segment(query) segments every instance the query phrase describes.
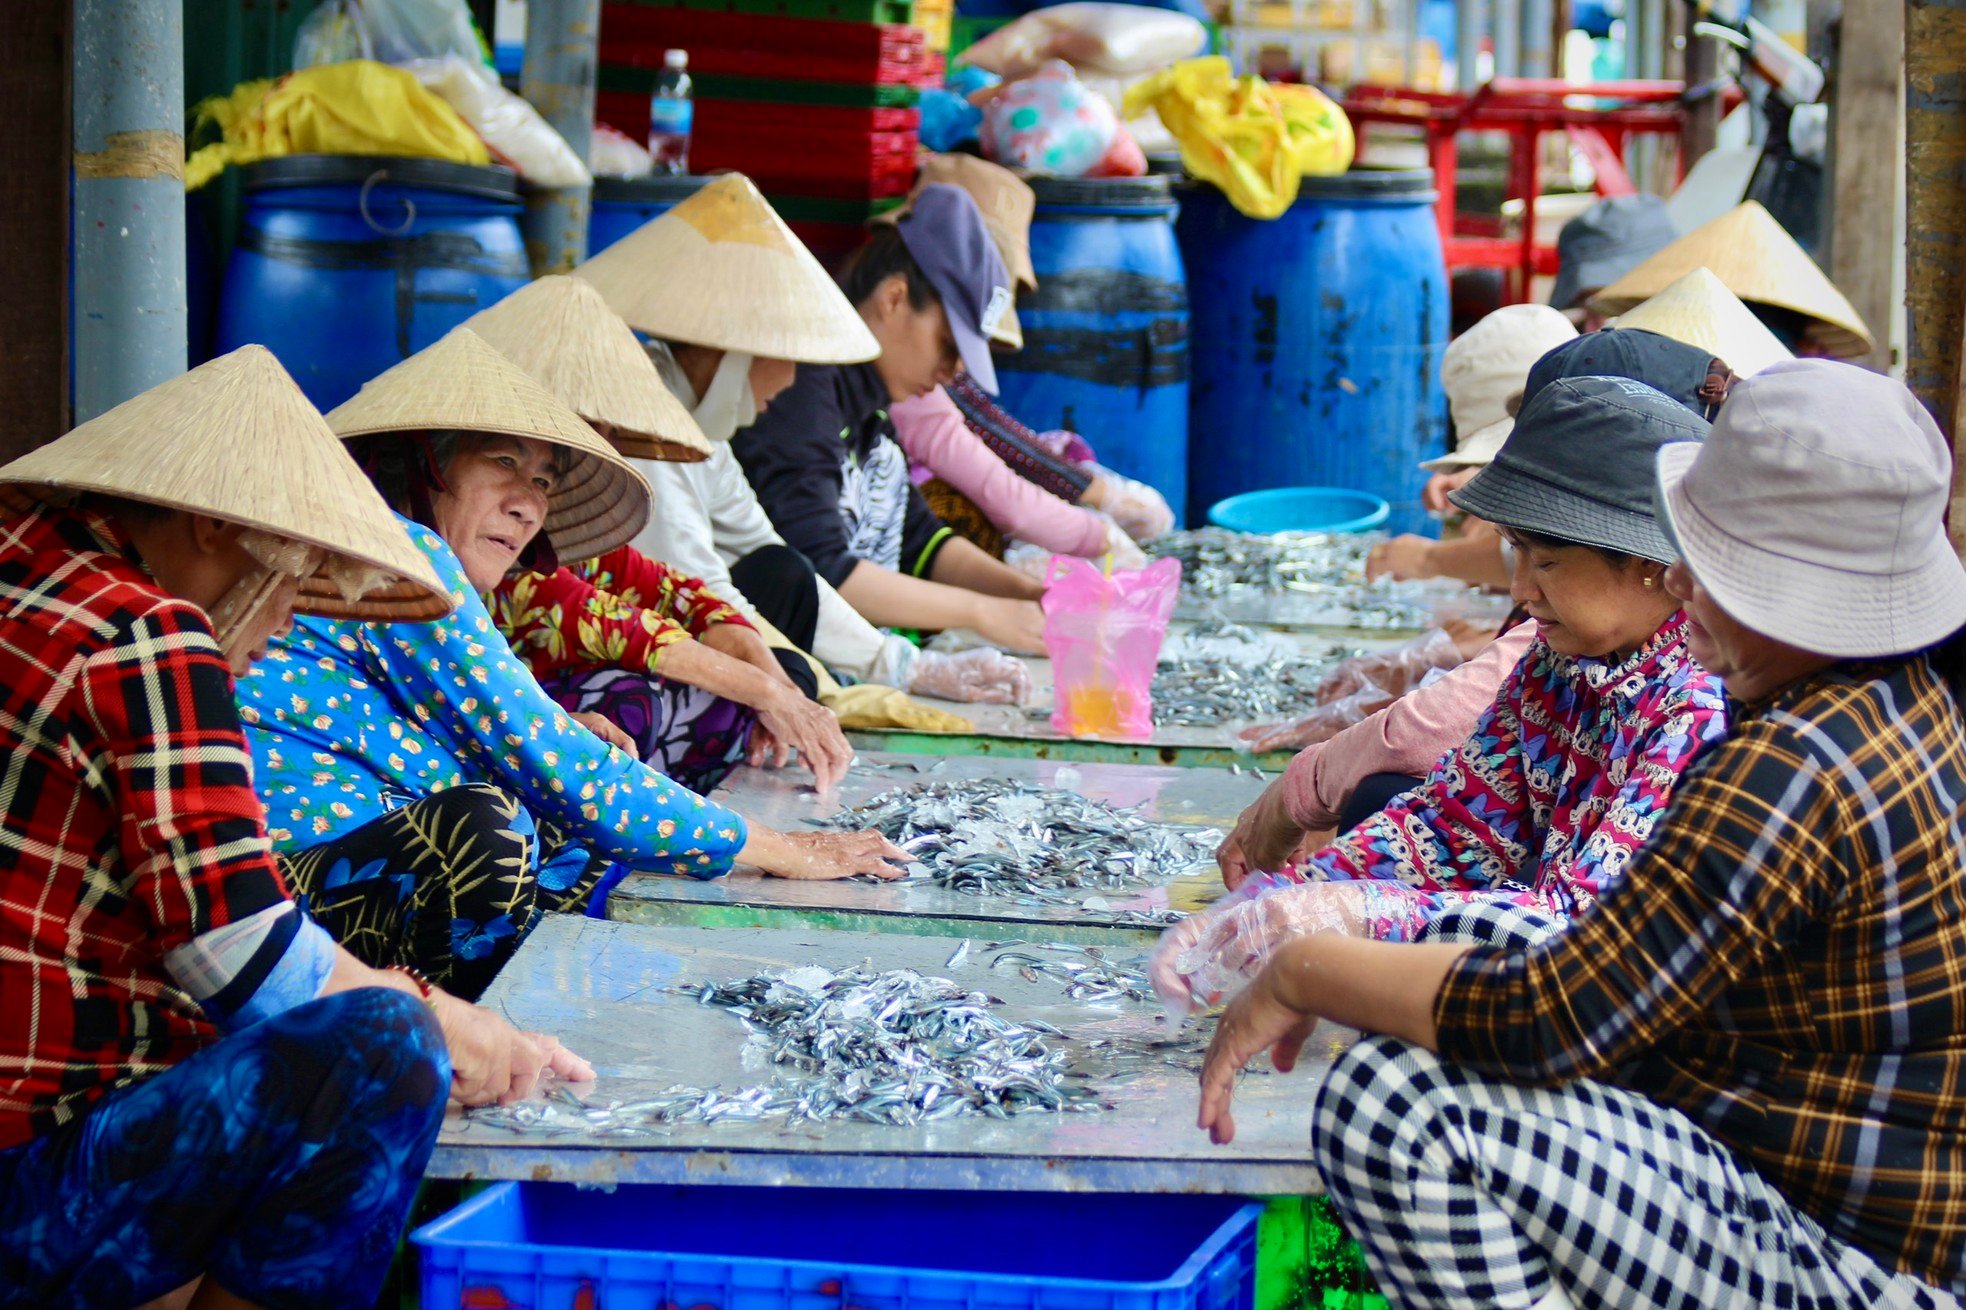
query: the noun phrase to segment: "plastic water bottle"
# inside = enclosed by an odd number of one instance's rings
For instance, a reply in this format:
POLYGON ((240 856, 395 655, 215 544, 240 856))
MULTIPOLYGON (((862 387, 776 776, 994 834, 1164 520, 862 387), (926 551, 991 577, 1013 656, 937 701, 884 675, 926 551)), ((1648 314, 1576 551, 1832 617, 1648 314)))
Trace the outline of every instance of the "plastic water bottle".
POLYGON ((687 71, 688 59, 686 50, 670 49, 664 53, 664 69, 658 77, 651 97, 648 148, 654 160, 653 173, 676 175, 685 174, 689 171, 688 153, 693 120, 692 83, 687 71))

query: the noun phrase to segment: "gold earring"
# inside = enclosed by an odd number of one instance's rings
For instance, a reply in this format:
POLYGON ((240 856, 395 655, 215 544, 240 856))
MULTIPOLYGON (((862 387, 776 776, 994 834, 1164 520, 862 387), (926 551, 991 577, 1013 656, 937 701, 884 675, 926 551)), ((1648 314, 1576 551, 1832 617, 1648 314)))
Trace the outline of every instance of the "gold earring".
POLYGON ((1657 583, 1658 579, 1653 576, 1648 576, 1643 579, 1643 584, 1645 588, 1650 589, 1654 587, 1657 583))

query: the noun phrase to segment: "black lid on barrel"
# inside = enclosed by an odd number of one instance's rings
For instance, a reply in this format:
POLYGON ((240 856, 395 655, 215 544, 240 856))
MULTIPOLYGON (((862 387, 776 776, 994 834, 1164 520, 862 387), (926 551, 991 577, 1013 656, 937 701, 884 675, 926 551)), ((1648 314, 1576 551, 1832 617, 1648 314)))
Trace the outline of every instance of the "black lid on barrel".
POLYGON ((504 167, 463 164, 450 161, 415 157, 330 154, 298 154, 259 161, 241 168, 241 185, 247 190, 334 185, 390 185, 431 188, 496 200, 516 201, 521 197, 519 175, 504 167))
POLYGON ((1173 177, 1168 175, 1149 175, 1140 177, 1110 178, 1077 178, 1030 176, 1026 178, 1040 207, 1083 208, 1161 212, 1173 204, 1173 177))

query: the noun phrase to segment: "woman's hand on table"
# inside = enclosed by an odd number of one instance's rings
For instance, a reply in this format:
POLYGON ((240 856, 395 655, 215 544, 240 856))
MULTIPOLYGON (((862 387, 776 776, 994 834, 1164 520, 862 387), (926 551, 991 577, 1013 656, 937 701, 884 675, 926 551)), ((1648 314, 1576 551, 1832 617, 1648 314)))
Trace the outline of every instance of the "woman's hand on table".
POLYGON ((1044 620, 1042 611, 1037 601, 985 596, 975 595, 975 614, 971 625, 979 634, 999 647, 1021 654, 1038 655, 1044 653, 1043 636, 1044 620))
POLYGON ((749 838, 738 858, 771 876, 794 880, 838 880, 865 874, 891 881, 906 876, 902 865, 913 861, 913 857, 875 831, 783 833, 752 823, 749 838))
POLYGON ((854 753, 833 713, 788 684, 775 693, 766 704, 758 707, 758 722, 750 743, 748 761, 753 767, 780 768, 788 762, 790 750, 796 750, 814 776, 816 790, 823 794, 831 789, 845 776, 854 753))
POLYGON ((1200 1074, 1201 1094, 1197 1126, 1209 1132, 1211 1141, 1218 1145, 1231 1143, 1236 1131, 1232 1110, 1232 1097, 1238 1074, 1257 1056, 1267 1050, 1278 1073, 1291 1072, 1316 1024, 1316 1016, 1298 1011, 1285 1001, 1278 984, 1279 962, 1275 959, 1233 999, 1220 1017, 1200 1074))
POLYGON ((465 1106, 512 1103, 530 1096, 543 1073, 550 1072, 567 1081, 590 1081, 595 1075, 589 1064, 549 1036, 518 1030, 501 1016, 438 990, 430 995, 433 1011, 446 1040, 452 1064, 452 1097, 465 1106))
POLYGON ((1308 830, 1292 818, 1285 802, 1284 779, 1277 779, 1269 784, 1259 798, 1239 815, 1234 828, 1218 850, 1217 857, 1225 885, 1233 891, 1254 873, 1280 871, 1288 865, 1308 835, 1308 830))

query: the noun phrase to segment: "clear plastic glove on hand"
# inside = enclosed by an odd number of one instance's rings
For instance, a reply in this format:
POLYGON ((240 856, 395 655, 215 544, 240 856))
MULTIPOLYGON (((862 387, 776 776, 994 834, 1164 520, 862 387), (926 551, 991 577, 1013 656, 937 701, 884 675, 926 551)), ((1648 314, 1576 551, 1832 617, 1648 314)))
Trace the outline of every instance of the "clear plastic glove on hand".
POLYGON ((1115 570, 1136 570, 1146 567, 1147 557, 1123 527, 1117 521, 1107 518, 1105 551, 1112 557, 1112 565, 1115 570))
POLYGON ((1029 671, 1022 661, 995 649, 976 648, 953 655, 924 650, 911 667, 908 689, 913 694, 969 703, 1022 704, 1033 694, 1029 671))
POLYGON ((1417 687, 1430 671, 1456 668, 1465 660, 1460 647, 1452 635, 1441 629, 1432 629, 1413 640, 1391 648, 1363 653, 1341 662, 1321 681, 1316 695, 1320 705, 1327 705, 1353 695, 1369 685, 1380 688, 1395 699, 1417 687))
POLYGON ((1103 508, 1136 542, 1149 541, 1173 529, 1174 517, 1164 497, 1152 487, 1095 465, 1095 470, 1111 483, 1111 491, 1103 508))
POLYGON ((1398 698, 1376 684, 1368 683, 1328 704, 1318 706, 1297 719, 1245 729, 1238 736, 1256 753, 1280 750, 1296 750, 1325 742, 1391 704, 1398 698))
POLYGON ((1172 1007, 1204 1013, 1254 978, 1281 944, 1316 931, 1363 935, 1378 920, 1388 917, 1404 920, 1407 908, 1398 887, 1371 881, 1339 882, 1292 882, 1273 874, 1257 876, 1207 910, 1168 928, 1150 955, 1147 974, 1158 995, 1172 1007))

